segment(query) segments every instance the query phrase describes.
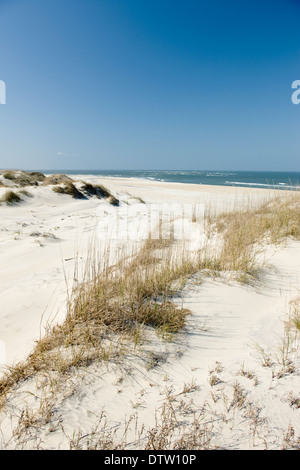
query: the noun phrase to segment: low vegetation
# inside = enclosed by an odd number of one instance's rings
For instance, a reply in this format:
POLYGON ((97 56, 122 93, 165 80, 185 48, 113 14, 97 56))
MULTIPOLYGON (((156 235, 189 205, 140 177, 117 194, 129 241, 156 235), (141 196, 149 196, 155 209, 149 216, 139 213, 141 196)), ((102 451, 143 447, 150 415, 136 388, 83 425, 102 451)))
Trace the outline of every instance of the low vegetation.
POLYGON ((43 185, 55 185, 72 182, 72 179, 66 175, 58 174, 54 174, 56 175, 51 175, 47 177, 45 177, 43 181, 43 185))
POLYGON ((3 204, 12 205, 21 202, 22 199, 21 198, 18 194, 12 191, 7 191, 0 199, 0 204, 5 203, 3 204))
POLYGON ((83 181, 78 183, 68 176, 63 174, 54 174, 46 177, 43 173, 37 171, 27 172, 20 170, 8 170, 2 172, 3 179, 0 183, 0 187, 7 187, 23 188, 27 186, 52 186, 53 191, 59 194, 66 194, 75 199, 86 199, 95 196, 100 199, 104 198, 111 204, 115 206, 119 206, 119 201, 111 192, 101 185, 94 185, 83 181))
MULTIPOLYGON (((40 338, 31 354, 26 360, 7 370, 0 380, 0 396, 3 406, 9 392, 19 383, 40 374, 44 377, 55 374, 55 382, 63 384, 65 375, 73 369, 87 366, 94 362, 111 360, 122 354, 122 341, 118 340, 124 336, 135 345, 139 341, 144 327, 152 328, 165 340, 172 340, 185 326, 191 312, 173 299, 181 293, 187 281, 196 274, 219 274, 230 271, 243 282, 256 277, 261 266, 260 254, 264 245, 281 243, 290 236, 300 241, 300 194, 289 194, 275 198, 259 207, 243 209, 207 217, 206 223, 208 238, 207 247, 192 254, 177 245, 172 238, 154 240, 149 237, 137 253, 122 257, 113 267, 104 259, 98 259, 97 249, 92 250, 86 264, 84 282, 75 285, 68 300, 68 310, 64 323, 48 329, 44 337, 40 338), (216 236, 219 245, 208 244, 216 236)), ((208 426, 195 419, 194 426, 182 434, 180 438, 171 442, 171 438, 178 430, 178 415, 174 410, 173 401, 169 399, 155 428, 149 431, 142 445, 147 449, 185 449, 210 448, 213 433, 208 426)), ((82 182, 78 190, 70 179, 56 177, 43 184, 55 185, 53 190, 76 197, 79 191, 81 197, 94 196, 109 199, 114 197, 105 188, 82 182)), ((247 402, 243 389, 236 382, 228 409, 244 409, 247 402)), ((102 437, 93 444, 94 448, 118 448, 111 435, 105 433, 105 427, 102 437)), ((291 306, 290 325, 299 332, 299 300, 291 306)), ((221 370, 219 366, 210 376, 210 385, 214 388, 221 383, 219 377, 221 370)), ((248 379, 254 379, 254 373, 243 368, 240 375, 248 379)), ((81 448, 81 435, 76 442, 75 435, 70 447, 81 448)), ((282 361, 288 370, 287 351, 283 348, 282 361)), ((92 448, 91 442, 85 447, 92 448)), ((298 403, 294 397, 292 403, 298 403)))
POLYGON ((9 171, 4 171, 2 174, 3 178, 10 181, 10 182, 19 187, 32 186, 37 186, 40 182, 44 180, 45 176, 42 173, 38 172, 27 172, 20 170, 13 170, 9 171))
POLYGON ((105 339, 113 335, 127 334, 134 338, 138 329, 144 325, 152 326, 165 337, 172 335, 184 327, 186 318, 189 313, 187 309, 181 308, 172 302, 171 297, 182 288, 183 283, 189 273, 189 266, 184 259, 171 261, 168 255, 162 262, 153 256, 154 250, 160 248, 160 241, 156 239, 155 243, 147 241, 137 255, 133 256, 131 262, 123 258, 114 268, 102 265, 101 260, 97 263, 95 253, 87 264, 85 280, 81 285, 75 286, 72 296, 69 300, 68 314, 64 323, 51 329, 39 342, 27 361, 19 364, 5 375, 0 382, 0 395, 4 398, 8 390, 19 381, 42 371, 46 373, 55 370, 65 373, 72 367, 86 365, 93 361, 105 358, 103 346, 105 339))
MULTIPOLYGON (((106 335, 128 333, 133 335, 141 325, 152 326, 163 334, 170 337, 184 327, 189 311, 172 303, 172 297, 179 294, 188 279, 195 274, 200 272, 217 274, 226 271, 236 273, 242 281, 247 275, 254 276, 259 267, 256 256, 263 242, 278 243, 290 235, 300 240, 300 223, 299 194, 289 194, 286 198, 273 200, 259 208, 219 215, 209 219, 210 232, 217 231, 222 240, 219 250, 211 252, 206 249, 192 255, 183 250, 175 250, 172 238, 168 240, 160 239, 156 240, 148 239, 138 253, 132 256, 130 260, 126 258, 120 260, 115 267, 108 266, 93 253, 87 263, 84 283, 75 286, 69 301, 68 313, 65 323, 48 332, 39 342, 27 362, 19 365, 0 381, 0 394, 4 396, 8 388, 18 380, 42 370, 52 370, 60 364, 63 370, 67 370, 74 365, 94 360, 103 353, 102 342, 106 335)), ((94 192, 101 190, 90 185, 83 185, 85 191, 94 192)), ((294 322, 299 322, 299 315, 294 314, 294 322)), ((16 196, 10 195, 8 200, 12 202, 16 196)), ((72 194, 73 187, 72 182, 69 186, 72 194)))
POLYGON ((98 185, 94 185, 90 183, 82 182, 82 184, 80 188, 81 191, 88 196, 95 196, 99 198, 108 198, 112 195, 111 194, 105 187, 98 185))
POLYGON ((114 206, 119 206, 119 201, 108 189, 101 185, 94 185, 90 183, 82 182, 80 187, 80 191, 85 195, 88 197, 92 197, 95 196, 100 199, 104 198, 107 199, 110 204, 114 206))
POLYGON ((71 196, 75 199, 84 199, 85 197, 83 193, 81 193, 71 181, 67 181, 61 186, 55 186, 52 188, 54 192, 61 194, 66 194, 71 196))
POLYGON ((254 208, 241 209, 219 215, 214 217, 210 216, 208 222, 208 230, 211 232, 215 231, 221 238, 222 242, 220 248, 215 256, 215 266, 217 270, 235 272, 240 274, 240 279, 245 281, 251 277, 255 277, 259 274, 262 264, 260 255, 263 251, 263 247, 267 244, 278 244, 289 237, 300 240, 300 194, 296 192, 294 193, 286 193, 271 200, 261 206, 254 208))

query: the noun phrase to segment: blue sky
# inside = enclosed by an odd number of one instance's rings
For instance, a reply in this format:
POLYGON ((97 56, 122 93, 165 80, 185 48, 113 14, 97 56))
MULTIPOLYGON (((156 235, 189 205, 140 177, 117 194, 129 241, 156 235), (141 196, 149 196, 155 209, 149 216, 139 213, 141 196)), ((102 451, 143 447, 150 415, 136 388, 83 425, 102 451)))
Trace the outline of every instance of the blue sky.
POLYGON ((6 104, 0 104, 0 168, 49 169, 181 169, 300 171, 300 105, 291 104, 292 82, 300 79, 300 36, 299 32, 300 0, 19 0, 0 0, 0 79, 6 83, 6 104))

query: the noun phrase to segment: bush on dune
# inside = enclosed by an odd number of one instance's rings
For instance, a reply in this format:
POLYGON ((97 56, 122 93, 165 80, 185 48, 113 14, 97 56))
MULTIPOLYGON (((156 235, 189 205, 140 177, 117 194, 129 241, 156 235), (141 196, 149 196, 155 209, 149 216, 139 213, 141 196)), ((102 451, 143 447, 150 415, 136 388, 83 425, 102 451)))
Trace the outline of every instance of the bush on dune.
POLYGON ((3 203, 10 205, 21 202, 22 199, 21 199, 19 195, 12 191, 7 191, 4 195, 0 200, 0 204, 3 203))
POLYGON ((39 172, 27 172, 20 170, 8 170, 10 171, 6 171, 2 174, 5 179, 8 180, 16 186, 22 187, 27 186, 36 186, 42 181, 45 179, 45 175, 39 172))
POLYGON ((96 196, 100 198, 107 198, 111 196, 111 194, 105 187, 98 185, 94 185, 90 183, 83 182, 83 183, 80 189, 85 193, 90 196, 96 196))
POLYGON ((63 186, 55 186, 53 187, 53 191, 57 193, 70 195, 71 196, 75 199, 85 199, 85 197, 83 193, 78 190, 74 184, 70 181, 69 182, 65 182, 63 186))
POLYGON ((82 186, 81 186, 80 190, 88 196, 95 196, 99 198, 103 198, 107 199, 109 203, 115 206, 119 206, 119 200, 112 195, 108 189, 101 185, 94 185, 90 183, 83 182, 82 186))
POLYGON ((36 171, 32 172, 29 172, 30 177, 34 178, 35 180, 40 182, 45 180, 46 176, 43 173, 36 171))
POLYGON ((22 170, 6 170, 2 172, 3 179, 0 183, 0 187, 10 187, 14 186, 16 187, 37 186, 41 185, 44 186, 53 186, 53 191, 60 194, 66 194, 71 196, 75 199, 85 199, 95 196, 100 199, 107 199, 109 203, 115 206, 119 206, 119 200, 110 193, 110 191, 101 185, 95 185, 82 181, 79 190, 75 184, 76 182, 70 177, 64 174, 54 174, 47 176, 38 171, 27 172, 22 170), (6 180, 8 184, 4 184, 6 180))
POLYGON ((56 174, 46 177, 43 181, 43 185, 56 185, 66 183, 72 183, 73 181, 71 178, 66 175, 60 174, 56 174))

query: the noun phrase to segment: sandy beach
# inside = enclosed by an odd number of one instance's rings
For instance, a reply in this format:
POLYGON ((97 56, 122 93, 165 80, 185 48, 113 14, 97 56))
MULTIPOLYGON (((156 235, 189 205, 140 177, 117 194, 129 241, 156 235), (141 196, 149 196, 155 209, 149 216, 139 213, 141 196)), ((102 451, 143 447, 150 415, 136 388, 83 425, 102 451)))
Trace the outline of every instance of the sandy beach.
MULTIPOLYGON (((123 342, 124 352, 111 360, 95 361, 84 367, 72 368, 65 377, 65 387, 56 391, 55 397, 46 396, 46 387, 41 377, 25 378, 10 389, 0 415, 1 449, 53 449, 86 448, 108 445, 129 449, 142 449, 146 442, 150 443, 151 430, 159 428, 163 416, 168 437, 164 436, 167 448, 184 437, 186 448, 193 448, 191 435, 195 436, 195 422, 201 423, 197 436, 203 448, 249 449, 270 449, 293 448, 300 443, 300 362, 297 333, 292 334, 287 345, 285 328, 290 316, 292 302, 299 298, 300 278, 300 241, 289 237, 282 243, 263 246, 260 254, 263 267, 260 279, 252 283, 241 283, 224 273, 216 275, 195 274, 187 280, 180 295, 173 300, 191 311, 185 326, 167 341, 146 324, 144 341, 134 345, 126 338, 115 338, 115 342, 123 342), (47 421, 40 416, 42 405, 53 400, 47 421), (24 426, 24 415, 32 416, 32 425, 24 426)), ((81 181, 105 186, 120 202, 117 208, 107 200, 94 197, 75 199, 66 194, 55 193, 50 186, 39 185, 27 187, 20 203, 13 205, 0 204, 0 330, 2 372, 27 358, 48 327, 61 323, 66 319, 68 297, 74 285, 83 280, 87 260, 96 246, 99 258, 107 256, 112 267, 123 253, 129 256, 143 243, 143 228, 151 215, 155 222, 158 210, 168 214, 168 207, 185 207, 185 228, 187 249, 193 251, 204 247, 206 240, 202 217, 209 212, 217 214, 252 205, 260 205, 283 193, 261 189, 166 183, 139 179, 103 178, 91 175, 69 175, 77 184, 81 181), (199 209, 194 218, 190 214, 199 209)), ((8 189, 0 187, 0 199, 8 189)))
MULTIPOLYGON (((74 200, 67 196, 57 195, 48 187, 34 187, 29 189, 33 197, 24 197, 24 201, 20 207, 1 205, 1 302, 3 319, 1 325, 1 340, 6 342, 6 363, 10 365, 23 358, 32 348, 33 344, 32 340, 39 336, 43 328, 51 319, 54 313, 64 319, 64 306, 67 289, 65 278, 72 282, 76 262, 85 261, 93 239, 98 238, 103 249, 107 247, 110 237, 109 232, 103 232, 103 237, 99 236, 103 215, 111 207, 104 201, 99 202, 96 198, 82 201, 74 200)), ((240 204, 246 204, 250 200, 267 200, 272 191, 243 188, 227 188, 219 186, 205 186, 171 183, 164 183, 138 179, 112 178, 98 178, 92 175, 72 175, 74 180, 94 183, 99 181, 110 189, 124 201, 132 197, 142 198, 149 206, 157 204, 180 204, 203 205, 215 211, 223 211, 240 204)), ((140 210, 145 208, 137 200, 132 200, 140 210)), ((0 197, 7 190, 0 187, 0 197)), ((118 243, 126 244, 121 239, 118 243)), ((103 227, 108 230, 104 222, 103 227)))
POLYGON ((300 1, 265 2, 218 1, 54 0, 0 1, 0 450, 98 450, 99 464, 141 467, 165 464, 203 466, 202 450, 300 450, 300 191, 299 136, 300 85, 299 66, 300 37, 299 32, 300 1))

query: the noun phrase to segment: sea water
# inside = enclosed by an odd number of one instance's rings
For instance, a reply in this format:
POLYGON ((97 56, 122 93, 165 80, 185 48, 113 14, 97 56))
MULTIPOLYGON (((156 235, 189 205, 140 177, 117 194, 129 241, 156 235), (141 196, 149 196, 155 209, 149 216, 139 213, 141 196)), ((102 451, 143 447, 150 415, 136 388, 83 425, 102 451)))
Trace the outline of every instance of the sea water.
POLYGON ((104 177, 139 178, 156 181, 206 185, 234 186, 247 187, 283 189, 300 189, 300 172, 285 172, 263 171, 221 171, 199 170, 100 170, 67 170, 44 170, 45 173, 55 173, 91 175, 96 175, 104 177))

